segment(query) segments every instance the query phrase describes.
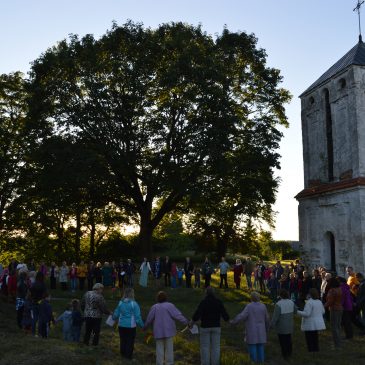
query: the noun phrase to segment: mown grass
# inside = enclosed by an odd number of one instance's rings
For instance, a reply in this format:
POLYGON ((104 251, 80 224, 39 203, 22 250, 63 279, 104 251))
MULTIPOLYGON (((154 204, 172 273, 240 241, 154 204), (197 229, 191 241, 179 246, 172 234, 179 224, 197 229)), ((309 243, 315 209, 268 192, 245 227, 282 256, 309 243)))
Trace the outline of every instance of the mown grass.
MULTIPOLYGON (((119 350, 119 337, 117 331, 103 325, 99 346, 95 349, 81 344, 73 344, 62 341, 61 324, 51 329, 50 338, 45 340, 24 334, 16 326, 14 303, 0 302, 0 365, 59 365, 72 364, 105 365, 126 364, 120 359, 119 350)), ((300 321, 298 317, 295 325, 293 358, 290 363, 298 365, 359 364, 365 364, 365 337, 357 336, 351 341, 345 342, 341 350, 331 350, 332 344, 331 332, 327 330, 320 334, 320 352, 314 356, 308 353, 305 346, 304 336, 300 329, 300 321)), ((244 365, 250 363, 244 344, 243 325, 233 327, 222 322, 221 365, 244 365)), ((187 332, 179 332, 175 339, 175 365, 200 365, 199 344, 199 338, 187 332)), ((183 313, 186 317, 190 318, 204 294, 203 289, 193 289, 180 288, 167 290, 169 298, 183 313)), ((217 289, 217 294, 224 302, 227 310, 231 317, 240 312, 249 299, 249 295, 244 286, 243 290, 230 289, 226 291, 217 289)), ((153 339, 149 344, 145 344, 145 334, 138 329, 135 348, 134 364, 149 365, 155 364, 155 346, 153 339)), ((136 284, 136 299, 141 306, 142 314, 145 319, 151 305, 155 303, 155 296, 158 289, 153 286, 145 289, 140 287, 136 284)), ((282 360, 276 334, 271 330, 266 348, 267 365, 279 365, 289 363, 282 360)), ((82 293, 78 292, 74 294, 67 292, 53 291, 51 304, 56 315, 62 313, 69 301, 75 297, 81 298, 82 293)), ((105 290, 105 295, 109 309, 113 310, 118 302, 117 295, 110 290, 105 290)), ((264 296, 262 301, 267 304, 270 312, 273 308, 268 299, 264 296)), ((218 276, 214 276, 213 281, 213 286, 218 286, 218 276)), ((233 279, 230 275, 229 280, 230 287, 233 288, 233 279)), ((178 324, 179 331, 184 328, 178 324)))

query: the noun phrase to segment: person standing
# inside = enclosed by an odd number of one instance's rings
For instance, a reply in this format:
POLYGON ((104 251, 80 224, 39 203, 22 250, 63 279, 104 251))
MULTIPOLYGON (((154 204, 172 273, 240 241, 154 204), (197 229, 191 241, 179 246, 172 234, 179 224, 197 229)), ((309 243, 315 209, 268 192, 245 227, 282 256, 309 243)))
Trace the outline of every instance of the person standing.
POLYGON ((191 283, 191 279, 194 273, 194 266, 192 262, 191 261, 190 257, 186 257, 184 264, 184 269, 186 284, 186 288, 190 288, 192 287, 191 283))
POLYGON ((278 292, 280 288, 279 288, 280 286, 278 281, 276 278, 274 273, 272 271, 270 279, 268 281, 267 286, 269 290, 270 294, 270 297, 273 303, 276 303, 277 301, 278 292))
POLYGON ((353 337, 352 319, 353 305, 353 299, 351 294, 350 289, 345 278, 341 277, 338 277, 337 280, 339 281, 341 290, 342 292, 342 304, 343 310, 342 319, 342 323, 344 330, 346 338, 347 339, 352 339, 353 337))
POLYGON ((251 360, 255 363, 263 363, 265 359, 264 345, 267 341, 267 334, 269 327, 269 317, 266 306, 260 302, 260 295, 256 292, 251 292, 251 303, 247 304, 242 312, 237 315, 230 323, 235 325, 241 321, 245 321, 245 336, 251 360))
POLYGON ((41 263, 38 271, 42 273, 45 279, 46 279, 46 278, 48 274, 48 270, 46 265, 44 261, 41 261, 41 263))
POLYGON ((85 261, 80 261, 80 263, 78 267, 77 274, 79 282, 79 290, 82 291, 84 290, 85 282, 87 274, 87 267, 84 262, 85 261))
POLYGON ((236 287, 236 289, 240 289, 241 277, 243 273, 243 267, 242 263, 240 259, 236 259, 236 262, 233 268, 234 276, 234 280, 236 287))
POLYGON ((127 283, 127 287, 132 288, 134 284, 134 280, 133 279, 136 267, 135 269, 135 267, 134 263, 132 263, 131 259, 127 259, 127 262, 125 266, 125 270, 127 283))
POLYGON ((226 261, 224 256, 223 258, 222 256, 221 261, 218 266, 218 267, 220 271, 220 288, 223 288, 223 284, 226 290, 228 287, 227 274, 230 267, 228 263, 226 261))
POLYGON ((302 317, 301 330, 304 331, 308 352, 319 352, 319 346, 318 331, 326 329, 324 321, 323 316, 325 312, 324 307, 319 297, 319 292, 314 288, 309 289, 309 299, 307 300, 303 311, 297 311, 297 314, 302 317))
POLYGON ((248 289, 251 290, 252 288, 252 280, 253 264, 250 257, 247 257, 247 258, 244 264, 244 272, 246 277, 247 285, 248 289))
POLYGON ((165 287, 170 287, 171 285, 171 262, 168 255, 167 257, 166 255, 165 259, 162 264, 162 271, 164 274, 165 287))
POLYGON ((347 284, 349 285, 351 293, 352 294, 354 298, 356 298, 358 289, 360 283, 356 276, 356 275, 352 266, 348 266, 346 269, 348 276, 347 284))
POLYGON ((356 312, 359 317, 361 324, 364 329, 365 323, 365 279, 362 273, 356 273, 356 278, 359 283, 359 285, 357 290, 356 303, 356 312))
POLYGON ((56 262, 52 262, 50 267, 49 270, 50 284, 50 288, 51 290, 55 290, 57 287, 57 285, 56 284, 59 273, 59 271, 58 266, 54 263, 56 262))
POLYGON ((156 365, 171 365, 174 363, 173 344, 173 339, 176 334, 176 328, 175 321, 177 320, 188 326, 189 322, 173 304, 167 301, 167 296, 165 292, 161 291, 157 295, 157 304, 152 306, 149 312, 144 327, 145 331, 149 325, 153 325, 153 334, 156 344, 156 365))
POLYGON ((220 319, 223 318, 226 322, 229 321, 229 316, 222 302, 214 296, 214 289, 209 286, 206 290, 206 297, 201 301, 192 318, 192 323, 201 320, 200 333, 200 343, 201 365, 220 365, 220 340, 221 332, 220 319))
POLYGON ((208 257, 206 257, 202 267, 202 271, 205 281, 205 288, 209 287, 210 286, 211 276, 214 272, 214 268, 212 264, 209 260, 208 257))
POLYGON ((76 263, 72 263, 69 273, 70 279, 71 291, 74 292, 75 292, 77 288, 77 284, 78 268, 77 269, 76 263))
POLYGON ((113 268, 110 264, 109 262, 104 262, 104 264, 102 268, 102 275, 103 279, 102 284, 103 282, 104 287, 111 287, 112 285, 112 278, 113 268))
POLYGON ((282 266, 280 261, 278 260, 274 268, 274 270, 275 276, 277 280, 280 280, 282 276, 284 273, 284 268, 282 266))
POLYGON ((156 257, 155 262, 154 260, 153 266, 152 268, 155 281, 155 287, 160 288, 161 270, 161 264, 160 257, 156 257))
POLYGON ((124 290, 125 284, 125 266, 122 257, 116 267, 117 274, 118 278, 118 286, 121 292, 124 290))
POLYGON ((318 269, 314 269, 312 272, 312 280, 311 287, 315 288, 320 292, 322 280, 320 274, 319 270, 318 269))
POLYGON ((45 292, 42 299, 39 304, 39 321, 38 325, 39 327, 39 335, 43 338, 48 338, 49 334, 50 322, 56 323, 55 322, 53 315, 52 308, 50 304, 50 296, 45 292))
POLYGON ((63 261, 61 268, 60 266, 59 275, 59 281, 61 285, 61 288, 63 291, 67 290, 68 277, 69 273, 69 269, 65 261, 63 261))
POLYGON ((92 346, 97 346, 99 342, 100 330, 101 326, 102 314, 107 314, 108 315, 112 313, 107 309, 103 293, 104 286, 100 282, 93 285, 93 290, 86 292, 82 300, 81 304, 81 308, 83 309, 85 321, 85 327, 84 344, 89 345, 91 334, 93 334, 92 346))
POLYGON ((264 280, 264 273, 266 269, 265 265, 264 265, 262 260, 261 259, 258 263, 257 268, 257 272, 258 280, 260 288, 260 293, 263 294, 266 292, 266 288, 264 280))
POLYGON ((329 282, 330 288, 327 295, 326 302, 324 306, 329 309, 330 313, 330 319, 332 335, 334 343, 335 348, 341 348, 341 323, 343 311, 342 300, 342 292, 339 281, 335 278, 331 278, 329 282))
POLYGON ((94 273, 95 283, 102 283, 103 276, 102 275, 102 267, 101 262, 97 262, 96 266, 94 268, 94 273))
POLYGON ((142 328, 145 326, 141 317, 140 307, 134 298, 134 290, 131 288, 127 288, 123 296, 113 314, 113 319, 118 321, 118 325, 120 340, 120 351, 122 358, 132 359, 134 348, 134 343, 136 335, 136 324, 142 328))
POLYGON ((292 300, 289 299, 289 292, 283 288, 279 293, 280 300, 275 304, 273 316, 271 322, 271 327, 274 328, 278 336, 279 341, 283 358, 286 360, 290 358, 292 354, 292 335, 294 328, 294 315, 297 311, 296 307, 292 300))
MULTIPOLYGON (((44 299, 47 291, 46 286, 44 282, 44 276, 41 272, 37 272, 34 284, 32 285, 30 289, 32 304, 32 333, 35 337, 36 333, 36 328, 39 318, 39 306, 40 302, 44 299)), ((40 329, 38 325, 38 332, 40 335, 40 329)))
POLYGON ((94 276, 95 278, 94 271, 94 261, 90 261, 87 267, 87 281, 88 291, 91 291, 94 284, 94 276))
POLYGON ((22 324, 24 308, 25 299, 27 295, 28 289, 28 287, 26 283, 27 277, 27 272, 23 271, 19 273, 19 278, 17 284, 16 306, 17 318, 17 322, 18 326, 21 330, 22 326, 23 328, 22 324))
POLYGON ((139 285, 143 287, 147 287, 148 281, 148 276, 150 272, 152 272, 150 265, 150 264, 147 259, 145 257, 140 267, 140 274, 139 285))

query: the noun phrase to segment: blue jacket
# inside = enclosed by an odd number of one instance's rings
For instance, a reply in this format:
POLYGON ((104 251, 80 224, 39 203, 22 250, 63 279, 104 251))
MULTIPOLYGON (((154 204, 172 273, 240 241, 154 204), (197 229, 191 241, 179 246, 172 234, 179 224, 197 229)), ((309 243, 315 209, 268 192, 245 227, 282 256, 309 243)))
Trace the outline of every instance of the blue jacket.
POLYGON ((52 308, 48 300, 45 299, 41 301, 41 302, 39 305, 39 318, 38 318, 40 323, 48 323, 52 321, 53 319, 52 308))
POLYGON ((144 323, 141 317, 140 307, 136 301, 128 299, 122 299, 119 303, 113 314, 113 320, 119 320, 118 326, 126 328, 135 328, 137 324, 141 327, 143 327, 144 323))
POLYGON ((56 322, 62 321, 63 323, 63 332, 70 332, 72 327, 72 311, 70 310, 65 310, 56 320, 56 322))

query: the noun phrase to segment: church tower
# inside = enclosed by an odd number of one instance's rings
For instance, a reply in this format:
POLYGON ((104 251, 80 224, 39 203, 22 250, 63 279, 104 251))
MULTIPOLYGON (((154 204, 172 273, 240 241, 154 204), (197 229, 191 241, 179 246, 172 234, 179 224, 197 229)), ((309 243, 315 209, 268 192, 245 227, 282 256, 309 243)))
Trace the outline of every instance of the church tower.
POLYGON ((356 271, 365 272, 365 45, 360 36, 357 44, 315 82, 300 96, 301 100, 302 133, 304 168, 304 189, 295 197, 299 202, 299 238, 306 258, 313 265, 322 265, 343 275, 347 265, 353 266, 356 271))

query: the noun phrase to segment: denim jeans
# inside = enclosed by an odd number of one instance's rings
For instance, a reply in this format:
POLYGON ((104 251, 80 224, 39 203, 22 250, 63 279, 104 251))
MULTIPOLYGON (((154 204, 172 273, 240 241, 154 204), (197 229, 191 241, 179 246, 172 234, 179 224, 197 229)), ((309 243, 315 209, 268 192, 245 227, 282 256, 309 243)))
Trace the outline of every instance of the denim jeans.
POLYGON ((221 327, 213 327, 211 328, 200 328, 200 345, 201 361, 201 365, 220 365, 220 343, 221 327))
POLYGON ((264 363, 264 344, 248 344, 248 350, 250 357, 251 360, 255 363, 264 363))
POLYGON ((71 281, 71 291, 75 291, 77 288, 77 278, 71 278, 70 283, 71 281))

